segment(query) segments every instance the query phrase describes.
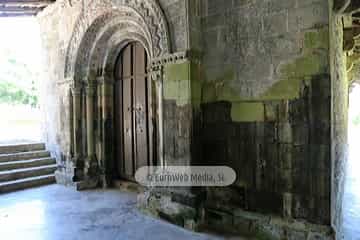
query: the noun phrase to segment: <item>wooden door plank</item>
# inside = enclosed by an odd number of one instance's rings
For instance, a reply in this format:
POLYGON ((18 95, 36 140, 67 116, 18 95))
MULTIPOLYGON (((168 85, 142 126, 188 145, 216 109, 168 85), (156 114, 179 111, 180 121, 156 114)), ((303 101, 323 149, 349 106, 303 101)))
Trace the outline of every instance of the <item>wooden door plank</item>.
POLYGON ((132 176, 134 171, 134 167, 133 163, 134 159, 133 142, 134 142, 133 121, 133 90, 132 67, 132 46, 128 45, 124 50, 123 55, 123 80, 122 78, 123 86, 122 92, 123 100, 123 121, 124 127, 123 125, 124 147, 124 157, 123 161, 124 171, 124 177, 132 176))
POLYGON ((135 102, 136 116, 135 114, 136 122, 135 130, 136 136, 136 168, 149 165, 148 136, 148 132, 147 115, 148 111, 147 102, 147 86, 145 73, 146 71, 146 53, 144 47, 139 43, 135 43, 135 80, 134 78, 135 85, 135 102))

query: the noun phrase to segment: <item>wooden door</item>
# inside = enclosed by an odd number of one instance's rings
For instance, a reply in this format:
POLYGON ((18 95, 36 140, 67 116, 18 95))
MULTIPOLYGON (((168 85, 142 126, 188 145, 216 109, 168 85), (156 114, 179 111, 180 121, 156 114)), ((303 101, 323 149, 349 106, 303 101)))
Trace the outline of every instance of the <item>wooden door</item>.
POLYGON ((117 176, 129 180, 134 180, 134 175, 137 169, 141 167, 150 165, 150 157, 151 153, 150 149, 149 112, 149 88, 146 68, 147 64, 147 56, 146 51, 140 43, 135 42, 127 45, 120 54, 117 66, 115 92, 115 127, 116 131, 115 138, 115 157, 117 172, 117 176))

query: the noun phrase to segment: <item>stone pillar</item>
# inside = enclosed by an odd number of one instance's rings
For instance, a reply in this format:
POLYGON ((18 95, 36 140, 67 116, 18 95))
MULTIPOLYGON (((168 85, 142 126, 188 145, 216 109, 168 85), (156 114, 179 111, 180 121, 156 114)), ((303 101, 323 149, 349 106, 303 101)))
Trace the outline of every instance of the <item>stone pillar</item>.
POLYGON ((95 156, 94 132, 94 98, 96 89, 96 85, 92 83, 89 83, 86 87, 86 120, 87 126, 86 124, 87 134, 87 156, 85 169, 85 173, 87 177, 92 176, 96 173, 97 164, 95 156))
MULTIPOLYGON (((194 160, 192 154, 191 144, 194 140, 192 131, 194 122, 193 114, 192 93, 192 77, 191 70, 192 63, 188 56, 187 51, 165 56, 159 59, 152 60, 150 72, 153 82, 156 88, 157 129, 158 159, 158 165, 163 166, 191 166, 194 160)), ((200 214, 198 204, 202 198, 202 192, 193 193, 191 187, 169 187, 164 188, 156 187, 148 188, 145 192, 138 195, 138 207, 144 211, 159 216, 164 213, 172 221, 186 227, 195 229, 197 225, 197 218, 200 214)))
MULTIPOLYGON (((81 98, 82 90, 81 86, 73 84, 69 88, 69 99, 70 105, 68 111, 70 111, 70 126, 69 130, 70 144, 70 161, 66 161, 66 165, 57 169, 55 173, 56 181, 57 183, 67 185, 72 185, 83 178, 83 162, 81 158, 81 98)), ((68 81, 73 81, 72 79, 68 81)))

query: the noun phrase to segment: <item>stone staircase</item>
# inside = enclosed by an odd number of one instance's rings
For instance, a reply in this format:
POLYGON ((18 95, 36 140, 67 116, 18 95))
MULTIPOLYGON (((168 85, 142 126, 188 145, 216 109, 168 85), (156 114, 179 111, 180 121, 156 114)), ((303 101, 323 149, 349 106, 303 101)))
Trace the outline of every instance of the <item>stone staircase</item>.
POLYGON ((0 144, 0 194, 13 191, 39 186, 55 183, 55 178, 54 173, 57 167, 55 158, 52 158, 49 152, 45 148, 45 144, 41 143, 35 143, 33 144, 25 144, 2 146, 0 144))

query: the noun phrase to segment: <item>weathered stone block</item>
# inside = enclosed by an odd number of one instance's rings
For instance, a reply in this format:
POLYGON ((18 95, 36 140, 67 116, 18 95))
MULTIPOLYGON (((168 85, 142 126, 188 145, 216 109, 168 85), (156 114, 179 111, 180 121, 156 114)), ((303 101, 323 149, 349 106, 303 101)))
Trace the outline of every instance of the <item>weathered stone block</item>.
POLYGON ((265 110, 265 121, 276 121, 278 117, 278 107, 279 103, 278 102, 270 101, 266 101, 268 102, 264 102, 265 110))
POLYGON ((300 37, 295 33, 291 35, 286 34, 271 36, 267 36, 260 39, 262 46, 264 49, 264 51, 272 56, 272 58, 281 60, 289 58, 290 56, 297 55, 301 54, 302 46, 300 39, 299 41, 300 37))
MULTIPOLYGON (((324 28, 318 28, 311 31, 307 31, 304 36, 304 43, 303 43, 305 48, 310 50, 311 49, 320 49, 327 50, 329 47, 329 29, 326 27, 322 27, 324 28)), ((326 91, 326 89, 322 89, 325 91, 326 91)))
POLYGON ((250 142, 254 143, 256 139, 256 124, 258 123, 252 122, 248 122, 244 123, 235 123, 237 127, 237 134, 242 141, 246 142, 250 142))
POLYGON ((283 194, 283 217, 286 218, 291 218, 292 216, 292 194, 287 192, 283 194))
POLYGON ((302 123, 300 122, 291 124, 292 132, 292 143, 295 145, 304 145, 309 143, 310 142, 309 137, 309 125, 306 123, 302 123))
POLYGON ((310 209, 308 205, 309 197, 302 196, 299 194, 293 194, 293 203, 292 208, 293 206, 292 213, 293 217, 301 219, 301 218, 306 219, 310 218, 309 217, 309 213, 313 210, 311 209, 310 209))
POLYGON ((319 121, 321 122, 313 122, 310 127, 310 143, 315 144, 330 144, 330 138, 331 130, 330 125, 328 122, 324 121, 319 121))
POLYGON ((282 198, 281 194, 275 193, 274 192, 258 191, 251 190, 249 189, 246 194, 247 194, 247 201, 248 209, 251 211, 259 212, 264 213, 268 213, 281 214, 282 212, 282 198))
POLYGON ((264 128, 264 142, 267 143, 274 143, 276 142, 278 137, 277 136, 277 131, 276 124, 274 123, 265 123, 264 128))
POLYGON ((207 3, 207 7, 208 7, 207 11, 208 15, 211 15, 218 12, 222 12, 227 10, 231 8, 232 6, 232 2, 231 0, 222 2, 222 3, 220 6, 218 0, 208 0, 207 3))
POLYGON ((296 7, 297 0, 279 0, 273 1, 273 0, 268 2, 268 6, 267 6, 269 13, 277 12, 282 11, 286 11, 287 9, 291 9, 296 7))
POLYGON ((231 120, 231 103, 227 102, 216 102, 218 103, 214 103, 202 104, 203 121, 206 123, 217 122, 230 122, 231 120))
POLYGON ((233 0, 233 8, 245 7, 246 6, 252 3, 254 1, 252 0, 233 0))
POLYGON ((273 36, 274 35, 281 35, 286 33, 287 32, 288 20, 288 16, 287 12, 283 11, 275 14, 273 14, 266 16, 263 18, 264 34, 267 35, 273 36))
POLYGON ((291 32, 295 32, 299 30, 312 28, 315 26, 323 25, 327 25, 328 23, 329 15, 327 7, 327 3, 316 3, 318 4, 313 4, 299 8, 295 8, 291 10, 289 10, 289 29, 291 32))
POLYGON ((280 169, 283 170, 291 169, 292 167, 293 162, 292 153, 293 146, 290 144, 279 144, 279 155, 280 169))
POLYGON ((168 64, 166 65, 164 70, 165 82, 172 81, 178 81, 185 80, 189 80, 190 76, 190 63, 186 61, 182 63, 172 64, 168 64))
POLYGON ((299 99, 295 99, 289 102, 289 121, 292 123, 301 122, 305 122, 303 123, 310 121, 308 120, 309 104, 307 100, 308 99, 301 98, 299 99))
POLYGON ((309 172, 312 171, 308 168, 304 167, 298 168, 300 167, 295 167, 292 169, 291 176, 293 185, 292 188, 292 193, 297 194, 309 194, 310 190, 310 181, 311 181, 309 172))
POLYGON ((289 116, 290 105, 289 101, 285 100, 281 101, 280 102, 278 108, 278 120, 280 123, 284 122, 288 122, 289 120, 290 114, 289 116))
POLYGON ((311 164, 312 160, 310 156, 310 152, 309 150, 310 148, 308 144, 303 144, 305 145, 293 145, 291 149, 292 161, 292 167, 295 169, 304 169, 311 168, 311 164))
POLYGON ((264 104, 261 102, 257 102, 249 103, 242 102, 238 103, 232 103, 231 112, 231 117, 233 122, 263 122, 265 118, 265 113, 264 104))
POLYGON ((228 229, 231 228, 233 221, 233 217, 232 215, 225 212, 213 210, 214 209, 206 209, 205 213, 205 217, 207 224, 213 227, 218 228, 224 229, 224 227, 228 229))
POLYGON ((323 170, 330 169, 327 167, 331 165, 331 154, 330 145, 326 144, 311 144, 309 147, 309 156, 311 163, 311 167, 314 169, 323 170))
POLYGON ((291 124, 289 123, 280 123, 277 125, 278 133, 278 139, 279 143, 287 143, 289 144, 293 142, 293 129, 291 124))
POLYGON ((202 21, 202 23, 206 30, 216 27, 223 26, 225 21, 225 15, 222 13, 218 13, 214 12, 211 16, 203 18, 202 21))
POLYGON ((227 149, 225 141, 208 141, 204 140, 202 146, 203 149, 202 154, 203 158, 202 162, 203 164, 216 165, 223 165, 222 162, 226 161, 227 158, 228 160, 227 153, 227 149))

